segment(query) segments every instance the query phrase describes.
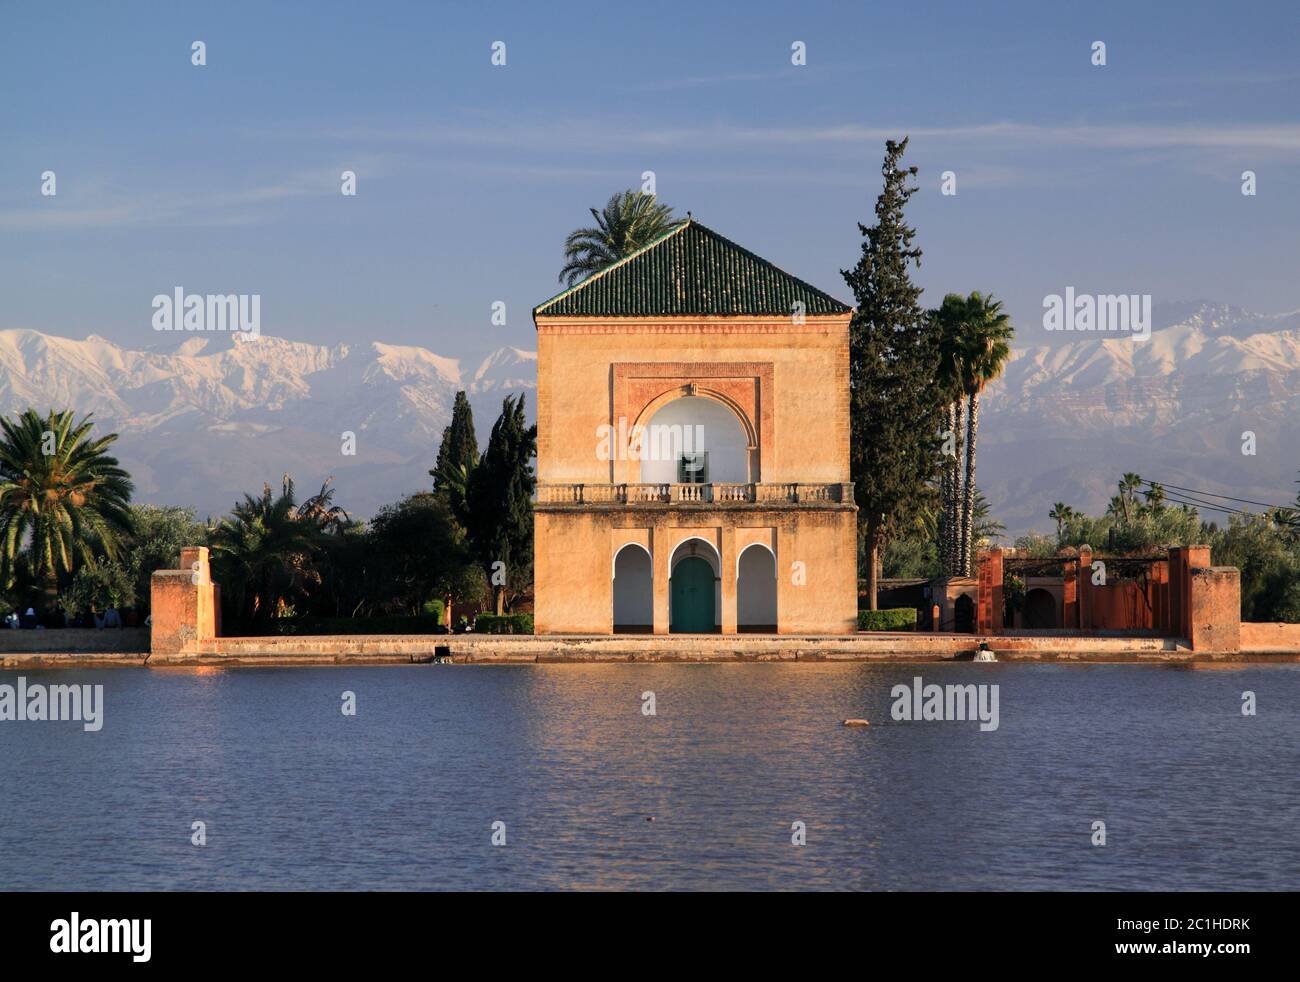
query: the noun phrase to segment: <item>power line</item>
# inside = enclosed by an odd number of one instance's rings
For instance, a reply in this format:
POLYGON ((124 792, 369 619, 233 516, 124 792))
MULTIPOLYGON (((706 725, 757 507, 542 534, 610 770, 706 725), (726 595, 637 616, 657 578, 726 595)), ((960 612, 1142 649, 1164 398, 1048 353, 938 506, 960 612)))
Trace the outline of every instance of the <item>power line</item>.
MULTIPOLYGON (((1200 509, 1212 510, 1228 514, 1263 517, 1260 513, 1234 508, 1224 505, 1219 505, 1193 498, 1185 498, 1176 494, 1166 496, 1166 500, 1173 503, 1200 509)), ((1276 524, 1294 527, 1300 527, 1300 520, 1282 517, 1274 515, 1273 520, 1276 524)), ((1288 511, 1291 509, 1273 509, 1276 510, 1288 511)))
POLYGON ((1171 493, 1165 495, 1165 500, 1186 504, 1193 504, 1216 510, 1238 513, 1249 514, 1245 509, 1236 508, 1222 503, 1204 499, 1194 494, 1171 493))
POLYGON ((1293 506, 1277 505, 1246 499, 1235 498, 1230 496, 1167 484, 1143 480, 1142 483, 1153 486, 1157 485, 1163 489, 1170 489, 1204 496, 1219 499, 1233 501, 1246 504, 1251 504, 1271 509, 1292 509, 1293 506))
POLYGON ((1212 510, 1229 514, 1252 514, 1252 513, 1224 506, 1218 506, 1202 502, 1182 499, 1174 496, 1169 496, 1166 500, 1174 504, 1189 506, 1198 509, 1212 510))

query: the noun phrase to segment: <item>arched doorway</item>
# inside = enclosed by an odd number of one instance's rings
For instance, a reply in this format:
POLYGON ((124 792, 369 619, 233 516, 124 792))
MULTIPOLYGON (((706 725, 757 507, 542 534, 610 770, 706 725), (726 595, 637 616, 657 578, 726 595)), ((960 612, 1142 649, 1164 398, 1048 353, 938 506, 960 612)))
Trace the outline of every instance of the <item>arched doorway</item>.
POLYGON ((688 539, 679 545, 673 555, 669 580, 670 631, 674 633, 713 633, 718 630, 719 597, 720 585, 718 556, 712 546, 700 539, 688 539))
POLYGON ((1024 613, 1024 627, 1032 629, 1054 629, 1058 627, 1057 619, 1056 600, 1050 591, 1040 588, 1035 588, 1028 591, 1025 598, 1024 613))
POLYGON ((615 633, 651 633, 653 629, 653 580, 651 556, 644 547, 636 543, 629 543, 621 548, 615 557, 613 567, 613 629, 615 633))
POLYGON ((969 595, 963 593, 957 597, 954 603, 954 625, 953 630, 958 633, 975 633, 975 605, 973 600, 969 595))
POLYGON ((739 631, 775 633, 777 628, 776 573, 775 557, 768 547, 755 543, 742 550, 737 565, 737 627, 739 631))

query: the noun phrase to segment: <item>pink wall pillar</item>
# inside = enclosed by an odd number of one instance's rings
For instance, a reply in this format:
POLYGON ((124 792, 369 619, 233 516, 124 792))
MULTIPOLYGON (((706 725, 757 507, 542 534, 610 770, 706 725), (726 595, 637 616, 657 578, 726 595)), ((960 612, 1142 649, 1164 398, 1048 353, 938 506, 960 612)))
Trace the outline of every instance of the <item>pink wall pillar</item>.
POLYGON ((1241 648, 1240 593, 1240 573, 1235 567, 1193 568, 1190 573, 1190 585, 1189 638, 1193 651, 1211 651, 1223 653, 1237 653, 1241 648))
POLYGON ((217 589, 210 576, 208 549, 204 547, 184 547, 180 555, 180 569, 154 571, 151 580, 151 651, 153 655, 176 655, 194 652, 199 642, 216 638, 219 618, 217 589))
POLYGON ((1223 653, 1237 653, 1241 647, 1240 595, 1240 573, 1235 567, 1211 567, 1209 545, 1194 545, 1186 548, 1186 607, 1187 637, 1194 651, 1211 651, 1223 653))
POLYGON ((1152 564, 1149 585, 1151 601, 1152 621, 1152 628, 1167 635, 1173 633, 1169 627, 1168 604, 1168 561, 1157 561, 1152 564))
POLYGON ((1169 551, 1168 570, 1169 625, 1171 636, 1184 638, 1188 636, 1186 617, 1187 608, 1185 591, 1187 578, 1186 550, 1182 547, 1171 547, 1169 551))
POLYGON ((977 554, 977 615, 976 634, 989 635, 1001 633, 1003 626, 1004 603, 1003 596, 1003 551, 997 547, 986 550, 979 550, 977 554))
POLYGON ((1079 627, 1078 585, 1077 581, 1078 571, 1078 561, 1074 559, 1067 559, 1063 565, 1062 604, 1062 628, 1067 629, 1074 629, 1079 627))
POLYGON ((1092 577, 1092 551, 1088 545, 1080 546, 1075 578, 1076 584, 1076 599, 1078 611, 1078 627, 1082 630, 1093 628, 1094 608, 1092 577))

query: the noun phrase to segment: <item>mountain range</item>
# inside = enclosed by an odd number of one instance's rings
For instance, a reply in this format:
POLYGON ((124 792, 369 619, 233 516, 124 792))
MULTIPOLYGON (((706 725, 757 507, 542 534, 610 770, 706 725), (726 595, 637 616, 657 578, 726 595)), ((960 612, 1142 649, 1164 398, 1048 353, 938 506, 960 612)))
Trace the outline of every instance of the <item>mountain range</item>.
MULTIPOLYGON (((1156 305, 1151 337, 1143 342, 1126 335, 1053 334, 1053 343, 1016 347, 1004 374, 983 396, 978 448, 978 482, 1010 534, 1055 526, 1046 516, 1056 500, 1095 514, 1103 512, 1122 473, 1132 470, 1147 480, 1272 504, 1294 503, 1300 456, 1300 311, 1267 316, 1214 302, 1156 305)), ((1228 514, 1202 509, 1202 517, 1224 523, 1228 514)), ((1019 343, 1040 328, 1018 331, 1019 343)))
MULTIPOLYGON (((360 517, 431 482, 428 476, 457 389, 467 390, 483 446, 505 396, 527 391, 529 415, 535 413, 536 353, 504 346, 463 361, 421 347, 370 343, 327 345, 237 334, 167 335, 162 342, 130 350, 94 334, 80 341, 24 329, 0 330, 0 412, 71 407, 121 434, 115 452, 136 480, 138 501, 192 505, 201 516, 224 514, 240 496, 291 473, 305 496, 334 476, 338 502, 360 517), (342 453, 345 431, 356 436, 356 455, 342 453)), ((1022 325, 1007 371, 982 397, 977 480, 1010 536, 1053 527, 1046 514, 1056 500, 1096 514, 1104 509, 1122 472, 1133 471, 1150 480, 1277 504, 1293 501, 1300 454, 1300 311, 1266 316, 1217 303, 1157 304, 1152 335, 1144 342, 1127 335, 1055 334, 1022 325), (1254 433, 1254 455, 1242 453, 1245 432, 1254 433)))
POLYGON ((314 492, 327 477, 335 477, 336 502, 362 517, 406 493, 431 486, 429 476, 457 389, 466 389, 483 444, 505 396, 535 388, 535 353, 503 346, 467 363, 418 347, 378 343, 323 345, 245 334, 196 334, 133 350, 94 335, 78 341, 29 330, 0 330, 0 412, 13 413, 30 406, 93 412, 98 423, 121 434, 113 450, 135 479, 137 501, 194 506, 200 516, 225 514, 245 492, 258 492, 266 481, 277 486, 283 473, 294 476, 301 497, 314 492), (345 433, 355 434, 355 455, 344 454, 345 433))

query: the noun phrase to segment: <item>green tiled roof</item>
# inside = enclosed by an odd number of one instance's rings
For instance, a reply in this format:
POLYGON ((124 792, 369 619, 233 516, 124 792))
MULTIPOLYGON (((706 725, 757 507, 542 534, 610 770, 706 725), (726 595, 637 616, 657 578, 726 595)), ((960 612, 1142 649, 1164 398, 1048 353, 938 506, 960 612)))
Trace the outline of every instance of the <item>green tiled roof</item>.
POLYGON ((807 315, 848 313, 849 307, 690 218, 646 246, 533 309, 534 316, 580 316, 602 317, 706 315, 790 315, 794 302, 802 302, 807 315))

